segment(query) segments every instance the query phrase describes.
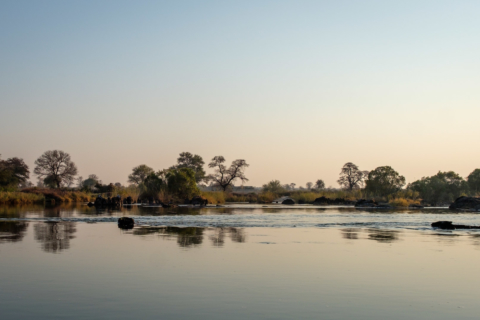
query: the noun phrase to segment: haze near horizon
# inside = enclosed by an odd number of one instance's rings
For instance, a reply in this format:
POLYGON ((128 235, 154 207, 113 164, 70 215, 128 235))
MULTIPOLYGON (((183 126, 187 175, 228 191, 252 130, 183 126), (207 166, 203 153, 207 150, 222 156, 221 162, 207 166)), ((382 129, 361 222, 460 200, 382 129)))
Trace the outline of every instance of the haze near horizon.
POLYGON ((480 2, 470 1, 406 1, 399 3, 379 1, 350 2, 346 1, 247 1, 237 2, 205 1, 159 2, 101 1, 2 1, 0 13, 0 152, 2 158, 21 157, 33 169, 33 162, 46 150, 60 149, 69 153, 84 177, 95 173, 105 182, 125 182, 134 165, 146 164, 158 170, 173 165, 180 152, 187 151, 202 156, 207 164, 215 155, 223 155, 227 160, 244 159, 251 165, 246 172, 250 185, 259 186, 273 179, 300 185, 323 178, 327 186, 336 186, 341 165, 351 161, 365 171, 389 164, 410 182, 443 171, 453 170, 464 177, 478 167, 479 149, 474 145, 480 132, 477 120, 479 116, 480 46, 478 39, 480 2))

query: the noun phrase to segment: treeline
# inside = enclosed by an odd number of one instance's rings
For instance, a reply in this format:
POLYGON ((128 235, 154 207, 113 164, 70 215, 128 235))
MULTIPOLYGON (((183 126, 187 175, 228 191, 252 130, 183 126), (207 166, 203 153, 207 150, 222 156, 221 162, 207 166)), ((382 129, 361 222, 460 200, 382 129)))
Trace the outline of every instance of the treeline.
MULTIPOLYGON (((451 203, 460 196, 478 196, 480 191, 480 169, 476 169, 465 179, 453 171, 439 172, 435 175, 430 177, 424 177, 407 185, 405 177, 401 175, 390 166, 382 166, 370 171, 360 170, 358 166, 350 162, 342 166, 338 182, 343 190, 347 191, 345 199, 371 198, 380 201, 398 203, 405 205, 421 202, 432 206, 451 203)), ((282 184, 277 180, 273 180, 263 186, 263 192, 278 195, 290 195, 295 199, 294 184, 282 184)), ((332 198, 338 195, 338 189, 326 189, 323 181, 319 179, 316 184, 307 183, 307 193, 327 195, 332 198)))
POLYGON ((41 201, 39 197, 26 197, 18 192, 37 194, 60 201, 88 201, 92 194, 104 193, 137 199, 159 200, 163 202, 182 202, 198 195, 208 198, 210 203, 233 202, 270 202, 278 197, 288 195, 300 203, 312 203, 316 197, 339 198, 354 200, 370 198, 375 200, 408 204, 421 202, 430 205, 437 205, 450 203, 460 196, 478 196, 480 191, 480 169, 476 169, 465 179, 453 171, 439 172, 434 176, 422 178, 407 185, 405 177, 389 166, 381 166, 370 171, 362 170, 355 164, 348 162, 341 168, 338 182, 340 188, 326 188, 323 179, 316 179, 316 183, 308 182, 306 188, 298 187, 293 183, 283 184, 278 180, 273 180, 264 185, 260 193, 237 194, 232 192, 232 187, 236 181, 246 182, 245 170, 249 166, 245 160, 237 159, 227 165, 224 156, 216 156, 207 164, 212 173, 207 175, 204 168, 205 164, 201 156, 186 152, 182 152, 177 159, 177 163, 165 169, 156 170, 144 164, 134 167, 128 178, 129 186, 123 186, 119 183, 103 184, 98 175, 92 174, 85 179, 78 177, 78 169, 68 153, 58 150, 44 152, 35 162, 34 173, 39 182, 35 188, 29 180, 30 170, 23 160, 15 157, 4 160, 0 159, 0 202, 14 202, 17 196, 19 202, 41 201), (207 189, 217 191, 203 191, 207 189))

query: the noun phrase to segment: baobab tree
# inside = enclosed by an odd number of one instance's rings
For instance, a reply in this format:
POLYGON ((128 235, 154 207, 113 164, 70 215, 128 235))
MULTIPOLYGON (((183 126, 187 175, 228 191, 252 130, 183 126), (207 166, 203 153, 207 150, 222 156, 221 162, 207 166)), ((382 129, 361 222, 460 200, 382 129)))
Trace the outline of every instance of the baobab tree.
POLYGON ((215 172, 207 176, 207 179, 212 181, 219 186, 225 191, 235 180, 240 179, 242 183, 249 180, 245 176, 244 171, 249 165, 242 159, 234 160, 228 169, 225 163, 225 158, 222 156, 215 156, 209 164, 209 168, 213 168, 215 172))

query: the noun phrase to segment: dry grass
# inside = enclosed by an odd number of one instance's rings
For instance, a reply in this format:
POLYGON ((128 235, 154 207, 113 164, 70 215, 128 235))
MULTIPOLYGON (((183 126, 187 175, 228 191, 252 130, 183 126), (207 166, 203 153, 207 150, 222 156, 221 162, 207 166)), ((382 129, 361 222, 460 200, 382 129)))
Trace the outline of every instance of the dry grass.
POLYGON ((420 204, 420 200, 419 199, 413 200, 414 199, 401 198, 397 198, 389 201, 389 204, 395 207, 408 207, 409 205, 416 204, 420 204))
POLYGON ((225 193, 221 191, 201 191, 200 194, 202 197, 207 199, 210 204, 218 204, 225 203, 225 193))
POLYGON ((22 192, 28 195, 33 195, 42 196, 47 201, 53 200, 56 202, 86 202, 94 200, 94 196, 92 194, 78 191, 71 191, 55 189, 37 188, 29 188, 27 189, 23 189, 22 192))
POLYGON ((3 204, 25 204, 40 203, 44 203, 45 199, 45 197, 41 194, 36 194, 20 192, 0 192, 0 203, 3 204))

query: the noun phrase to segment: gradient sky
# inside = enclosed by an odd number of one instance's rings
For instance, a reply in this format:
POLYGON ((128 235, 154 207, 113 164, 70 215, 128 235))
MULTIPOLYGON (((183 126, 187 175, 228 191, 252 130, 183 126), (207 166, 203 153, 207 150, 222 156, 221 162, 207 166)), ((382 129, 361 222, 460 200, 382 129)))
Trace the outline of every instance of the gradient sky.
POLYGON ((243 157, 250 165, 246 172, 250 180, 247 184, 259 186, 273 179, 300 185, 320 178, 335 188, 341 166, 351 160, 364 171, 388 164, 405 176, 408 182, 446 170, 453 170, 464 176, 480 166, 480 1, 134 1, 1 1, 0 5, 0 151, 2 158, 23 157, 33 172, 33 162, 46 150, 60 149, 70 153, 83 177, 95 173, 105 182, 125 182, 133 167, 144 163, 156 169, 162 169, 174 164, 180 152, 187 151, 201 155, 207 163, 215 155, 222 155, 229 161, 243 157))

